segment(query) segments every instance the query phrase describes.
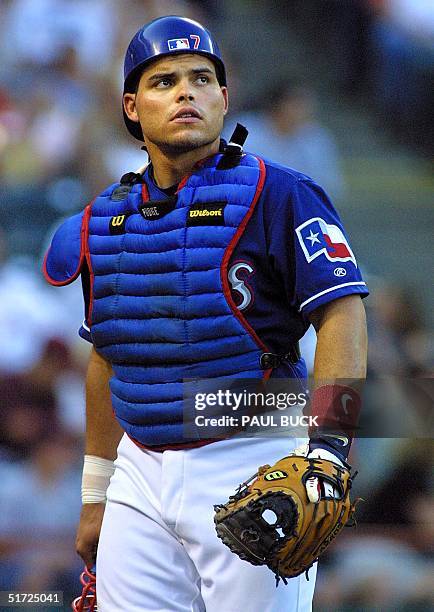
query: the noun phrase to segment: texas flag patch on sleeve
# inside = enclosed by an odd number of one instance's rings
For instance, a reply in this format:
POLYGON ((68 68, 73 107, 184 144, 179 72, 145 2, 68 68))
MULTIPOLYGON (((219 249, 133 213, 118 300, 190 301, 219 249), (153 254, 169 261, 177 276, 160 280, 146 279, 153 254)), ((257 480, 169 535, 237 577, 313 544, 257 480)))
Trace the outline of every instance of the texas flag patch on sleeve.
POLYGON ((295 230, 301 247, 308 263, 312 261, 323 254, 330 262, 335 262, 339 261, 343 262, 350 261, 357 267, 356 259, 341 229, 336 225, 326 223, 321 217, 314 217, 299 225, 295 230))

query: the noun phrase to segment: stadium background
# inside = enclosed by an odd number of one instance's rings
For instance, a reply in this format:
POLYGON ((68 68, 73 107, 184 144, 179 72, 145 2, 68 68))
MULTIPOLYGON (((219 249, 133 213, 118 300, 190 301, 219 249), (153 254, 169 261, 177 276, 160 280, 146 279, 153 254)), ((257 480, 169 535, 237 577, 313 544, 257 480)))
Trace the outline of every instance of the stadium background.
MULTIPOLYGON (((329 192, 340 211, 372 293, 366 302, 370 334, 369 367, 372 378, 387 378, 389 407, 397 416, 422 427, 433 414, 414 405, 399 383, 400 378, 433 376, 432 246, 434 181, 432 177, 434 84, 434 6, 427 0, 210 0, 206 1, 86 0, 0 0, 0 547, 0 590, 64 590, 66 602, 76 595, 81 564, 74 552, 74 533, 79 513, 84 414, 83 380, 88 346, 75 335, 83 314, 79 285, 55 290, 45 285, 40 272, 41 258, 54 227, 65 216, 80 210, 100 189, 142 164, 144 155, 123 126, 120 101, 123 53, 138 25, 163 14, 183 14, 205 22, 219 38, 229 74, 231 112, 226 122, 227 134, 239 118, 251 131, 246 147, 282 161, 316 178, 329 192)), ((352 457, 360 472, 355 490, 367 500, 360 507, 359 529, 336 541, 320 567, 315 610, 428 610, 434 603, 430 582, 434 536, 431 464, 432 442, 410 437, 357 440, 352 457)), ((311 361, 315 344, 311 333, 303 342, 311 361)))

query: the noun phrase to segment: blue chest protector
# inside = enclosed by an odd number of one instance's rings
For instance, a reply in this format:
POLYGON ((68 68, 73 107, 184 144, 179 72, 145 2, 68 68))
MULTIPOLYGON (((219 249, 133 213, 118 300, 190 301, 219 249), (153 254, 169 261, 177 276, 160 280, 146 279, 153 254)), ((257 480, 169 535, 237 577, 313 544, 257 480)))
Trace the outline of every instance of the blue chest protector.
POLYGON ((110 382, 114 413, 125 431, 138 442, 149 446, 183 443, 183 380, 234 376, 262 378, 265 372, 260 365, 261 353, 267 349, 233 303, 227 279, 227 265, 259 198, 265 178, 265 167, 262 161, 251 155, 244 155, 234 168, 222 169, 217 167, 221 154, 207 160, 184 181, 177 193, 176 202, 149 202, 145 184, 135 184, 126 195, 118 183, 105 191, 81 214, 67 221, 56 233, 45 261, 46 278, 54 285, 66 284, 77 277, 86 260, 90 275, 90 300, 88 322, 94 347, 113 365, 114 376, 110 382))

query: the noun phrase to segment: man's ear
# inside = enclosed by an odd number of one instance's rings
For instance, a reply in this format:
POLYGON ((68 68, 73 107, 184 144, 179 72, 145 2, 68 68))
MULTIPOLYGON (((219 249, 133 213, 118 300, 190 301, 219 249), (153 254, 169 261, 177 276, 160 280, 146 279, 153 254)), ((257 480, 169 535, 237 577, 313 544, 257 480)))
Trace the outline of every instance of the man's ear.
POLYGON ((221 89, 224 100, 224 115, 226 115, 228 111, 229 100, 228 95, 228 91, 227 87, 223 86, 221 86, 221 89))
POLYGON ((139 118, 137 113, 135 104, 136 94, 132 93, 125 93, 123 96, 123 106, 126 114, 129 119, 134 122, 139 122, 139 118))

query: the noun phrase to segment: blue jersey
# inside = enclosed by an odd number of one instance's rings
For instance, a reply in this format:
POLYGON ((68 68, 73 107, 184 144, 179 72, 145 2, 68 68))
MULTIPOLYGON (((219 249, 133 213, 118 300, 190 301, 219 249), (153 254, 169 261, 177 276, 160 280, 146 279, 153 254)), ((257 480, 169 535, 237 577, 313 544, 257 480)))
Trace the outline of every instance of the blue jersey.
POLYGON ((244 314, 258 334, 273 351, 280 353, 285 347, 301 338, 309 326, 309 314, 323 304, 349 294, 367 295, 368 291, 338 215, 325 192, 310 178, 294 170, 266 161, 266 179, 263 191, 255 211, 234 253, 231 269, 236 269, 234 277, 243 283, 232 282, 234 298, 240 301, 242 292, 247 293, 241 305, 244 314))
MULTIPOLYGON (((234 301, 256 333, 273 352, 283 354, 303 336, 310 324, 308 315, 320 306, 343 296, 353 294, 368 295, 368 289, 363 279, 338 214, 323 189, 307 176, 292 169, 266 161, 266 178, 263 190, 256 207, 233 253, 228 270, 229 281, 234 301)), ((151 200, 163 200, 169 197, 165 192, 158 188, 152 178, 148 168, 144 175, 151 200)), ((89 332, 84 327, 79 331, 83 337, 91 341, 89 332)))

